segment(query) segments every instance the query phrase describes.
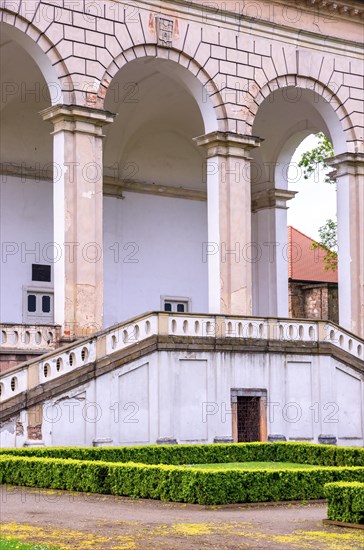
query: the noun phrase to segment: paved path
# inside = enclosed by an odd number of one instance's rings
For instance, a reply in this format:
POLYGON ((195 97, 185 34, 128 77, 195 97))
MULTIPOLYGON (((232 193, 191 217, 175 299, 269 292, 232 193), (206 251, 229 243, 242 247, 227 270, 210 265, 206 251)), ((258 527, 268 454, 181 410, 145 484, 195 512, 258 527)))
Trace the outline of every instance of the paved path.
POLYGON ((24 541, 49 542, 70 549, 170 549, 266 549, 283 549, 364 550, 364 531, 322 525, 322 519, 326 517, 326 505, 322 503, 299 504, 204 506, 106 496, 3 486, 1 494, 1 532, 3 536, 16 536, 24 541))

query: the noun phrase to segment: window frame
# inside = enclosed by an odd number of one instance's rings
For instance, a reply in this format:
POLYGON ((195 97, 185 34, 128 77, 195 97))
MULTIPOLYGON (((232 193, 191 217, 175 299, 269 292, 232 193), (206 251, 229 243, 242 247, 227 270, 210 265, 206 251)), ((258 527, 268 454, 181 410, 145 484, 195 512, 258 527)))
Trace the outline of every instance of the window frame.
POLYGON ((162 295, 161 298, 161 311, 168 313, 177 314, 175 313, 182 314, 188 314, 192 312, 192 301, 191 297, 174 296, 166 295, 162 295), (183 303, 186 307, 186 310, 183 312, 179 312, 175 311, 167 312, 165 310, 165 304, 166 302, 170 302, 173 304, 183 303))
MULTIPOLYGON (((53 285, 46 283, 36 284, 36 282, 30 285, 24 285, 22 289, 23 291, 23 324, 43 324, 47 325, 54 324, 54 290, 53 285), (51 309, 50 313, 41 312, 44 314, 39 313, 38 304, 38 300, 36 303, 36 310, 34 313, 28 311, 28 298, 29 294, 35 294, 37 298, 41 295, 50 296, 51 302, 51 309)), ((43 300, 41 298, 41 306, 43 310, 42 304, 43 300)))

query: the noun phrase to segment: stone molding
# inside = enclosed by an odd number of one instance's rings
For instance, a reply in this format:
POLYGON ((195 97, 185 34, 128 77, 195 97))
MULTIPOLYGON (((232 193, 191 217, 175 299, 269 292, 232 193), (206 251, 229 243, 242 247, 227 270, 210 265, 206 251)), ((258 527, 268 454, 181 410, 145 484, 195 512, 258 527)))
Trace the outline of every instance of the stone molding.
POLYGON ((204 202, 207 201, 207 192, 193 189, 155 184, 150 184, 139 182, 119 180, 115 178, 104 176, 104 195, 109 196, 113 196, 124 199, 123 192, 127 192, 147 194, 158 196, 195 200, 204 202))
POLYGON ((259 147, 263 139, 255 136, 230 132, 224 132, 216 131, 194 138, 194 140, 199 147, 205 147, 207 151, 207 158, 217 157, 216 156, 245 158, 247 160, 252 160, 248 153, 253 148, 259 147))
POLYGON ((108 111, 77 105, 63 105, 59 104, 48 108, 40 112, 43 120, 53 123, 54 127, 53 134, 63 131, 84 133, 103 138, 102 127, 113 122, 116 115, 108 111))
MULTIPOLYGON (((139 193, 160 196, 207 202, 207 192, 201 190, 155 184, 148 184, 143 182, 122 180, 108 176, 103 176, 103 185, 104 195, 124 199, 123 192, 139 193)), ((53 179, 53 163, 49 163, 45 166, 36 165, 32 166, 22 165, 4 162, 0 164, 0 176, 5 182, 7 177, 19 177, 23 180, 47 181, 51 182, 53 179)))
POLYGON ((256 397, 263 398, 266 402, 267 398, 267 391, 266 389, 254 388, 248 388, 250 389, 242 388, 231 388, 231 401, 232 403, 236 403, 238 399, 238 397, 256 397))
POLYGON ((326 159, 327 164, 334 170, 328 175, 333 179, 347 175, 358 176, 364 176, 364 153, 352 153, 346 152, 330 158, 326 159))
POLYGON ((330 0, 297 0, 288 0, 297 4, 305 4, 309 7, 316 8, 326 11, 332 14, 338 14, 346 16, 355 17, 362 17, 364 13, 364 10, 361 2, 357 1, 352 3, 340 1, 330 0), (358 5, 353 5, 353 3, 358 5))
POLYGON ((272 208, 287 209, 286 202, 294 198, 297 193, 298 192, 281 189, 273 188, 275 189, 270 189, 256 192, 252 194, 252 212, 256 212, 263 209, 272 208))
POLYGON ((51 162, 44 166, 37 165, 31 166, 24 164, 19 164, 7 162, 2 162, 0 165, 0 176, 2 177, 2 181, 6 181, 6 177, 20 177, 23 181, 30 179, 38 181, 52 181, 53 177, 53 163, 51 162))
MULTIPOLYGON (((302 6, 302 9, 321 11, 323 11, 332 15, 361 19, 364 13, 363 3, 359 0, 346 1, 344 0, 290 0, 286 0, 283 4, 293 4, 297 8, 302 6)), ((232 3, 232 8, 229 9, 229 3, 227 3, 219 10, 228 13, 236 13, 236 4, 232 3)), ((216 8, 213 3, 204 7, 207 11, 216 12, 216 8)), ((192 6, 198 6, 202 2, 192 2, 192 6)), ((245 16, 243 9, 244 5, 242 2, 241 17, 245 16)), ((181 4, 178 0, 174 3, 181 4)), ((282 4, 279 1, 275 4, 282 4)))

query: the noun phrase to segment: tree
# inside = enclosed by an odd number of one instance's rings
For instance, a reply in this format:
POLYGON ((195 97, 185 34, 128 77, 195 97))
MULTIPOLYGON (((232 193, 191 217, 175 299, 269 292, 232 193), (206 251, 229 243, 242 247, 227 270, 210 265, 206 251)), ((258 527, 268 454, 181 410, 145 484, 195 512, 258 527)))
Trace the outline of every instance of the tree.
MULTIPOLYGON (((304 179, 309 179, 316 171, 325 170, 329 167, 325 159, 334 156, 334 150, 332 144, 322 132, 315 135, 320 143, 313 149, 303 153, 298 164, 299 167, 303 168, 303 175, 304 179)), ((320 242, 316 242, 312 243, 312 248, 317 250, 321 245, 325 250, 325 254, 324 258, 325 266, 325 270, 331 270, 336 271, 338 263, 337 250, 337 222, 329 218, 324 225, 319 228, 320 242)), ((331 184, 335 184, 335 180, 332 179, 326 174, 324 181, 331 184)))

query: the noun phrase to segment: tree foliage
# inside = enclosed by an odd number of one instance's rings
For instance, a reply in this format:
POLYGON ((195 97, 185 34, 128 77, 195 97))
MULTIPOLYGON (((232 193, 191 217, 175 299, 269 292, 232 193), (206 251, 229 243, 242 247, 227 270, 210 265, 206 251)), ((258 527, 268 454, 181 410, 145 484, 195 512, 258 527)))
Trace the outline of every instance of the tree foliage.
MULTIPOLYGON (((299 162, 298 166, 303 169, 303 177, 307 180, 316 172, 320 170, 324 170, 328 168, 326 160, 330 157, 334 156, 334 150, 332 144, 322 132, 315 135, 318 139, 318 145, 313 149, 303 153, 299 162)), ((324 262, 325 264, 325 270, 329 270, 336 271, 338 263, 337 250, 337 223, 331 219, 328 219, 323 226, 319 227, 319 233, 320 239, 319 243, 313 243, 311 248, 316 249, 322 246, 325 250, 324 262)), ((326 175, 324 181, 328 183, 335 184, 335 180, 326 175)))
MULTIPOLYGON (((317 136, 319 142, 317 147, 303 153, 299 162, 298 166, 303 169, 303 175, 304 179, 308 179, 318 170, 323 169, 327 169, 328 167, 326 160, 334 155, 334 150, 332 144, 324 134, 321 132, 315 135, 317 136)), ((330 183, 336 183, 329 176, 325 176, 325 182, 330 183)))
POLYGON ((318 249, 321 245, 325 250, 324 262, 325 264, 325 270, 329 270, 336 271, 338 266, 337 245, 337 222, 333 221, 332 219, 328 219, 323 226, 319 228, 320 243, 314 242, 312 244, 312 249, 318 249))

